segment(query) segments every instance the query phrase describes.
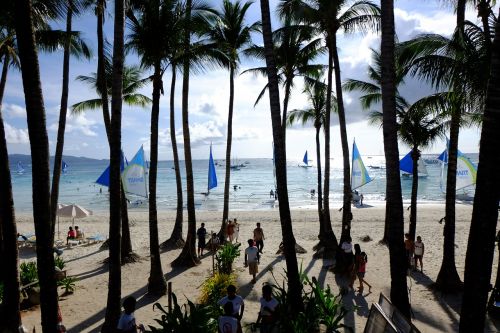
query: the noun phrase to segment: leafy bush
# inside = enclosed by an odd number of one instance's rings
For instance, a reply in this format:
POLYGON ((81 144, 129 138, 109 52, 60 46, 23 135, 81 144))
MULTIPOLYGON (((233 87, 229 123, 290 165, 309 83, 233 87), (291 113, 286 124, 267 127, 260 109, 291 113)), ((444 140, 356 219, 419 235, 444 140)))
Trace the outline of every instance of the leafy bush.
POLYGON ((181 306, 179 305, 175 294, 172 294, 173 302, 173 308, 170 313, 162 307, 161 303, 155 303, 153 307, 161 311, 161 319, 154 319, 161 327, 157 327, 149 326, 149 332, 170 333, 174 332, 191 333, 198 333, 200 332, 213 333, 217 332, 217 320, 215 319, 217 315, 213 312, 213 308, 211 306, 203 305, 196 305, 192 302, 188 300, 188 304, 181 306))
POLYGON ((76 288, 76 278, 72 277, 66 277, 63 279, 58 281, 57 284, 59 286, 63 288, 64 290, 64 294, 70 294, 74 292, 76 288))
POLYGON ((20 277, 21 283, 22 285, 26 285, 35 281, 38 280, 38 274, 36 262, 32 261, 28 261, 30 262, 22 262, 20 265, 20 277))
POLYGON ((63 258, 59 256, 55 256, 54 259, 55 263, 55 267, 59 268, 60 270, 64 270, 66 263, 63 258))
POLYGON ((237 244, 227 243, 220 248, 215 257, 218 273, 231 274, 232 270, 232 265, 235 259, 239 257, 241 252, 240 248, 241 244, 239 243, 237 244))
POLYGON ((203 283, 201 295, 199 300, 201 304, 210 305, 217 307, 217 302, 223 297, 227 294, 227 287, 230 285, 235 285, 236 278, 234 274, 230 274, 216 273, 215 275, 209 278, 203 283))

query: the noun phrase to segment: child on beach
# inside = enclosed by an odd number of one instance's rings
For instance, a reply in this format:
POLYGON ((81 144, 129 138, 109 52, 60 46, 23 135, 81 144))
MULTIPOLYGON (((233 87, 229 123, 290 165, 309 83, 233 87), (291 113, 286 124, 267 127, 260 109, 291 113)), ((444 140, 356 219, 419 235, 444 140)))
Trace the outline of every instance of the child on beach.
POLYGON ((128 296, 123 302, 124 313, 121 316, 118 323, 117 330, 120 333, 128 333, 145 332, 145 329, 143 325, 136 325, 134 313, 136 305, 136 299, 132 296, 128 296))
POLYGON ((363 293, 363 289, 364 289, 363 283, 365 283, 369 288, 369 293, 371 293, 371 288, 372 286, 364 279, 366 271, 367 257, 367 256, 365 252, 360 252, 360 253, 356 258, 357 274, 357 278, 358 276, 360 287, 359 285, 358 291, 361 295, 363 293))
POLYGON ((252 279, 251 283, 256 283, 256 275, 258 272, 259 253, 258 249, 254 244, 254 240, 252 239, 248 239, 248 243, 249 247, 245 249, 245 261, 244 263, 245 267, 249 266, 249 274, 252 275, 253 279, 252 279))
POLYGON ((224 310, 227 303, 232 303, 232 311, 230 314, 232 317, 237 319, 238 332, 241 332, 241 324, 240 322, 242 318, 244 312, 245 306, 244 301, 242 297, 236 294, 236 287, 233 285, 229 285, 227 288, 227 295, 218 301, 218 305, 222 306, 224 310))
POLYGON ((207 232, 204 223, 201 223, 201 227, 197 230, 198 244, 198 256, 202 256, 203 255, 203 251, 206 246, 206 236, 207 232))
POLYGON ((415 268, 418 269, 418 262, 420 262, 420 271, 423 272, 423 264, 422 260, 424 253, 425 248, 421 238, 421 236, 417 236, 417 240, 414 245, 414 252, 415 264, 415 268))
POLYGON ((224 314, 218 318, 218 333, 237 333, 238 331, 238 320, 232 315, 233 311, 233 304, 232 302, 228 302, 223 305, 224 310, 224 314))

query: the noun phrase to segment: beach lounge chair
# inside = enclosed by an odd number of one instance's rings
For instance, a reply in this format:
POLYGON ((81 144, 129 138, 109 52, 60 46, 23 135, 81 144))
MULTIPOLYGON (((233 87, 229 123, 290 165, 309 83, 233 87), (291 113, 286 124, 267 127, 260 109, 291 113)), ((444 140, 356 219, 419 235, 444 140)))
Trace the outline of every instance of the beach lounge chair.
POLYGON ((100 234, 96 234, 96 235, 89 237, 86 238, 87 242, 90 244, 98 242, 101 242, 105 241, 105 237, 104 236, 100 234))
POLYGON ((381 293, 379 297, 378 303, 373 303, 370 311, 366 325, 364 329, 364 333, 421 333, 418 329, 401 314, 385 295, 381 293))

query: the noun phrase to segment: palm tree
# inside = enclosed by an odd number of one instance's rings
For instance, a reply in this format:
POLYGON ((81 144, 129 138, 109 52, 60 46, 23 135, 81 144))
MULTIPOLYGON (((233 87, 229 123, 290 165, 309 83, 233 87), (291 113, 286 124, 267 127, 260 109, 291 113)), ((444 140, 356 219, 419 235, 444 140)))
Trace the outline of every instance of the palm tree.
POLYGON ((248 25, 245 21, 246 14, 253 2, 248 2, 242 3, 238 0, 234 4, 229 0, 223 0, 221 11, 215 11, 215 15, 210 17, 207 34, 208 38, 208 43, 215 45, 227 58, 225 66, 229 68, 229 104, 227 128, 226 163, 223 211, 221 233, 225 234, 225 223, 228 218, 229 212, 229 202, 231 163, 232 131, 234 96, 234 77, 237 73, 240 61, 240 51, 251 45, 251 33, 259 31, 260 23, 256 22, 248 25))
POLYGON ((110 237, 109 246, 109 272, 108 293, 105 318, 105 321, 102 328, 102 332, 115 332, 120 314, 121 282, 121 210, 120 206, 121 200, 120 162, 121 156, 121 123, 123 79, 124 49, 124 23, 125 19, 124 0, 115 0, 114 30, 113 59, 112 99, 111 104, 110 151, 110 230, 114 230, 114 236, 110 237))
POLYGON ((306 81, 304 91, 310 103, 311 107, 303 110, 292 110, 288 115, 288 124, 291 125, 297 122, 300 122, 304 125, 310 122, 313 122, 316 132, 317 173, 318 183, 317 189, 318 195, 318 214, 320 225, 320 234, 324 232, 323 213, 323 200, 322 185, 321 162, 320 132, 325 123, 326 109, 326 95, 327 87, 323 82, 317 81, 306 81))
POLYGON ((33 190, 37 195, 33 197, 33 211, 35 230, 37 241, 37 262, 40 287, 42 328, 44 332, 56 332, 57 321, 58 299, 56 282, 54 278, 54 259, 51 246, 50 205, 49 146, 45 120, 45 113, 38 60, 33 29, 32 9, 31 0, 15 1, 14 8, 15 28, 20 62, 22 70, 22 75, 27 113, 28 132, 30 140, 32 164, 34 166, 32 170, 33 190))
MULTIPOLYGON (((341 81, 341 73, 337 45, 337 34, 341 31, 345 33, 364 32, 372 30, 378 30, 380 19, 380 8, 369 1, 357 1, 347 8, 348 1, 313 0, 309 1, 297 0, 282 0, 280 11, 282 15, 289 15, 309 25, 315 26, 318 32, 323 35, 328 52, 329 63, 328 80, 327 109, 331 109, 332 73, 335 72, 335 79, 336 95, 343 156, 343 192, 342 227, 341 242, 350 235, 350 226, 352 218, 351 207, 350 161, 349 147, 347 137, 345 114, 341 81)), ((324 199, 325 218, 330 225, 329 197, 330 185, 329 181, 330 175, 330 114, 327 112, 325 131, 325 166, 324 199)))
POLYGON ((450 139, 448 153, 448 164, 446 192, 446 199, 443 256, 442 265, 436 281, 436 287, 441 290, 453 292, 462 288, 462 283, 455 266, 455 211, 456 187, 456 172, 459 128, 471 116, 477 116, 484 106, 486 87, 488 81, 489 61, 489 55, 486 47, 485 36, 481 28, 467 21, 462 24, 463 30, 457 28, 451 39, 437 35, 423 35, 400 45, 401 50, 399 60, 409 73, 428 81, 437 89, 448 89, 451 93, 448 99, 449 107, 447 111, 450 118, 450 139))
POLYGON ((273 46, 270 13, 268 0, 260 0, 261 6, 262 28, 264 43, 268 82, 271 116, 273 132, 274 148, 276 172, 280 217, 285 258, 286 258, 288 286, 288 293, 290 304, 296 305, 289 310, 292 315, 299 312, 303 307, 301 295, 301 284, 298 271, 298 267, 295 249, 295 239, 293 233, 288 197, 286 165, 285 145, 283 141, 283 134, 280 111, 280 105, 278 79, 276 64, 273 53, 273 46))
POLYGON ((397 137, 396 106, 396 82, 395 59, 395 36, 394 13, 394 0, 381 0, 381 22, 382 26, 381 47, 381 84, 383 120, 384 147, 386 162, 386 219, 390 229, 389 236, 389 247, 391 278, 391 301, 406 317, 410 319, 410 308, 407 291, 406 278, 406 270, 407 266, 403 241, 404 225, 403 210, 399 169, 399 154, 397 137))
POLYGON ((74 12, 78 13, 80 5, 78 1, 68 0, 65 6, 67 7, 66 22, 66 40, 64 44, 63 69, 63 75, 59 122, 54 161, 51 194, 51 215, 52 235, 54 234, 59 196, 59 183, 60 181, 62 157, 64 144, 64 135, 65 131, 68 102, 69 80, 69 72, 70 52, 77 57, 81 56, 89 59, 91 55, 90 51, 87 45, 82 41, 75 46, 75 43, 71 44, 72 24, 72 18, 74 12))
POLYGON ((153 84, 151 120, 151 137, 149 183, 149 216, 151 268, 148 283, 148 290, 149 294, 161 295, 166 293, 166 282, 164 277, 160 259, 158 232, 158 223, 156 197, 157 167, 158 159, 158 134, 160 95, 163 91, 163 84, 162 79, 165 69, 162 65, 168 54, 170 29, 174 20, 173 10, 175 6, 174 1, 150 0, 143 3, 137 19, 130 23, 131 32, 128 38, 127 48, 135 50, 141 58, 141 65, 145 68, 153 68, 152 78, 153 84))
POLYGON ((499 152, 500 142, 497 132, 500 124, 500 25, 497 21, 495 37, 492 47, 491 72, 487 90, 481 138, 478 170, 473 212, 470 230, 465 264, 464 283, 464 292, 460 317, 460 332, 483 331, 486 313, 486 304, 488 296, 494 250, 495 234, 498 216, 498 195, 491 195, 497 193, 500 182, 497 172, 497 166, 499 162, 499 152))

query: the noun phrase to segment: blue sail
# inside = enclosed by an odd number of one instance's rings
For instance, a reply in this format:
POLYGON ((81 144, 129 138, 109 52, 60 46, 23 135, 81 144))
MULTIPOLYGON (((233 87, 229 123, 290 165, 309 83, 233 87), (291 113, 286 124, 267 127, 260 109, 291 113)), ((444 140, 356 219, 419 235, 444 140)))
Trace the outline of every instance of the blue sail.
POLYGON ((215 165, 213 160, 212 151, 212 146, 211 144, 210 149, 209 165, 208 174, 208 191, 209 191, 213 188, 217 187, 217 178, 215 169, 215 165))
POLYGON ((145 161, 144 150, 142 145, 137 153, 127 165, 122 172, 122 181, 124 188, 125 192, 130 193, 144 197, 148 198, 148 190, 146 180, 145 161))
POLYGON ((303 159, 303 163, 306 165, 308 165, 308 153, 306 149, 306 151, 303 159))
POLYGON ((63 160, 62 163, 62 172, 65 173, 67 172, 69 167, 67 163, 63 160))
POLYGON ((413 170, 413 161, 411 156, 411 152, 408 153, 408 154, 403 157, 400 161, 400 170, 407 173, 412 174, 413 170))
MULTIPOLYGON (((110 183, 110 166, 108 166, 105 170, 99 177, 96 181, 96 183, 101 185, 109 187, 110 183)), ((125 166, 124 155, 122 151, 121 155, 120 166, 120 173, 124 171, 125 166)))

